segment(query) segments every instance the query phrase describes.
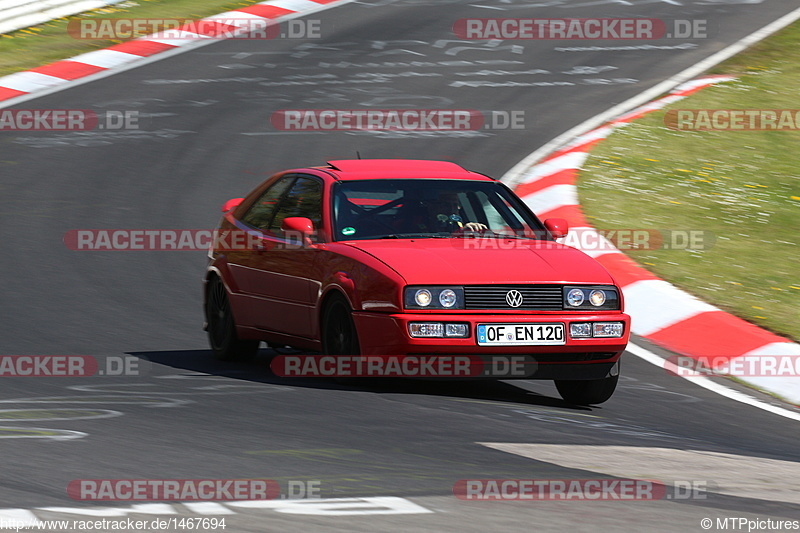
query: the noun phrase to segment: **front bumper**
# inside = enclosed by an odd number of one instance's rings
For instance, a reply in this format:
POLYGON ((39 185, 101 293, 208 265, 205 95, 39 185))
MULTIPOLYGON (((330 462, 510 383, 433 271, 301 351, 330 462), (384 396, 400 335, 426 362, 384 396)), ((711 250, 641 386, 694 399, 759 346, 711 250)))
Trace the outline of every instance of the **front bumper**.
POLYGON ((630 334, 630 316, 620 312, 587 314, 565 313, 540 314, 416 313, 387 314, 356 312, 353 316, 358 334, 361 351, 363 355, 441 355, 470 356, 484 362, 482 376, 503 379, 600 379, 618 373, 618 361, 628 342, 630 334), (477 324, 564 324, 567 342, 561 345, 490 346, 477 345, 477 324), (469 338, 411 338, 407 325, 411 322, 456 322, 469 324, 469 338), (620 322, 624 323, 622 338, 571 338, 568 331, 570 322, 620 322))

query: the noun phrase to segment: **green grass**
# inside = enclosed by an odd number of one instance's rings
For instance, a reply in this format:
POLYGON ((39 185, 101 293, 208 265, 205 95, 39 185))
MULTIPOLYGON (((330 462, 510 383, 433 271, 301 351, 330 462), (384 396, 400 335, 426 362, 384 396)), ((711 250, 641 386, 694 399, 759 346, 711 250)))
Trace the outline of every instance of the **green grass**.
POLYGON ((228 0, 129 0, 118 4, 86 13, 54 20, 40 25, 0 35, 0 76, 32 68, 94 50, 104 48, 123 42, 118 40, 82 40, 74 38, 67 33, 68 20, 87 17, 108 18, 139 18, 198 19, 256 3, 262 0, 241 0, 233 2, 228 0))
POLYGON ((751 131, 729 132, 673 131, 664 126, 664 113, 669 109, 800 109, 800 25, 794 25, 714 69, 714 73, 736 74, 739 80, 708 88, 616 131, 592 153, 580 175, 579 197, 592 223, 600 229, 630 228, 703 230, 716 236, 711 248, 694 250, 644 250, 625 252, 657 275, 712 304, 777 333, 800 341, 800 136, 800 131, 751 131))

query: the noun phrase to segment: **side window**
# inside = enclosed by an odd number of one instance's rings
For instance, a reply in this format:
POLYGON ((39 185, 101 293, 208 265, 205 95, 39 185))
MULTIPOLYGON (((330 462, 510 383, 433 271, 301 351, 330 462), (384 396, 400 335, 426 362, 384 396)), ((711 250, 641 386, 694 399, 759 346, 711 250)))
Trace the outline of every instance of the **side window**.
POLYGON ((268 229, 277 209, 281 196, 286 192, 294 180, 294 177, 284 177, 266 190, 263 194, 250 208, 242 218, 243 222, 251 226, 265 231, 268 229))
POLYGON ((291 189, 284 197, 269 227, 270 232, 277 236, 283 236, 281 225, 285 218, 294 217, 303 217, 308 218, 313 222, 315 230, 319 228, 322 216, 322 183, 316 179, 303 177, 298 177, 291 189))

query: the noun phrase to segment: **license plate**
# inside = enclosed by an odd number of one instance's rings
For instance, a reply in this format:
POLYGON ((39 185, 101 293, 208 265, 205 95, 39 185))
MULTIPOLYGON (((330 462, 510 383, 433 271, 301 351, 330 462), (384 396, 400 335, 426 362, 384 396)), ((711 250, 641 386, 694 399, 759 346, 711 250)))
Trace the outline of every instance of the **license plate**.
POLYGON ((477 335, 478 345, 488 346, 562 345, 566 344, 565 335, 565 328, 563 324, 547 323, 549 324, 478 324, 477 329, 477 335))

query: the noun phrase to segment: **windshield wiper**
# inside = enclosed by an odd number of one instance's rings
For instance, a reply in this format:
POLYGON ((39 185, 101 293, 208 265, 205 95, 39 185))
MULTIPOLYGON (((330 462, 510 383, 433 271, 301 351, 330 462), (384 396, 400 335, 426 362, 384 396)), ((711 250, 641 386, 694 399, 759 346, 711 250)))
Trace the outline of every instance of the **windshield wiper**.
POLYGON ((527 237, 523 237, 515 235, 502 234, 493 232, 491 230, 487 230, 483 232, 466 232, 450 236, 453 238, 503 238, 521 240, 530 240, 533 238, 527 237))
POLYGON ((401 233, 399 234, 389 234, 381 236, 370 237, 370 239, 390 239, 423 238, 448 238, 444 235, 425 233, 401 233))

